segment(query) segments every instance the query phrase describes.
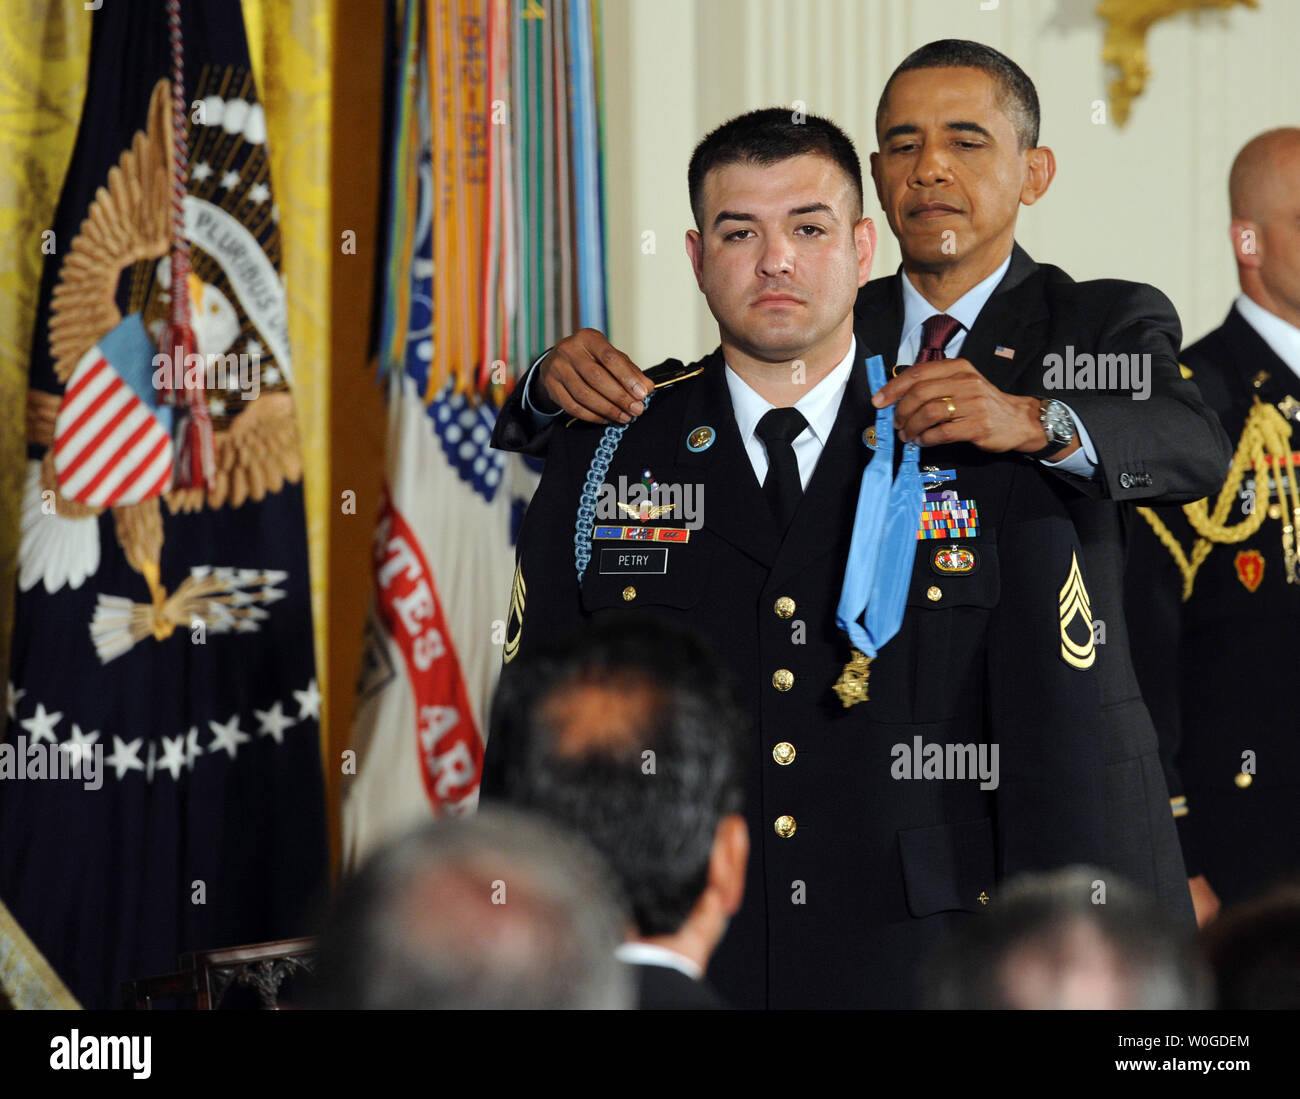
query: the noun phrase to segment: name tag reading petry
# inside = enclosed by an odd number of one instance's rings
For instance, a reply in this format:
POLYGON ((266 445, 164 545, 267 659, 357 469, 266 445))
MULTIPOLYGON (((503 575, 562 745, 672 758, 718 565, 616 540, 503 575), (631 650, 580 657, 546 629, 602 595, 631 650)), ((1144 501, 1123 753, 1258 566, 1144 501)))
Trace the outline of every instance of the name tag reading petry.
POLYGON ((599 574, 666 574, 667 568, 668 547, 629 548, 616 549, 604 548, 600 549, 599 574))

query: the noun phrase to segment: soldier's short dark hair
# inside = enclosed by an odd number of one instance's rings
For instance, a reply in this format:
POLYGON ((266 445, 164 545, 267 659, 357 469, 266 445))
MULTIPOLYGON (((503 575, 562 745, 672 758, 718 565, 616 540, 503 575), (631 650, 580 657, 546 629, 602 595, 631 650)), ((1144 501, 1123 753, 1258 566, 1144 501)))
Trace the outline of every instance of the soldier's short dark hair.
POLYGON ((735 163, 743 163, 767 166, 802 155, 818 155, 833 161, 843 170, 853 184, 856 205, 852 213, 854 223, 862 217, 863 188, 860 161, 852 140, 835 124, 820 116, 775 107, 755 110, 731 119, 708 134, 694 149, 688 168, 688 186, 691 205, 697 228, 702 229, 702 194, 705 178, 711 170, 735 163))
POLYGON ((894 70, 881 93, 876 114, 876 127, 878 137, 890 89, 895 79, 903 73, 920 69, 958 67, 979 69, 991 77, 996 83, 998 105, 1013 123, 1020 151, 1038 146, 1040 121, 1040 106, 1034 83, 1016 63, 996 49, 974 41, 947 39, 929 43, 913 51, 894 70))
POLYGON ((507 737, 512 749, 501 780, 505 800, 538 812, 586 841, 604 856, 622 888, 641 936, 672 934, 679 930, 705 888, 716 831, 723 816, 741 811, 743 800, 737 745, 743 723, 729 683, 712 651, 691 632, 645 614, 616 615, 600 620, 555 647, 512 662, 504 669, 493 709, 491 736, 507 737), (565 733, 551 704, 585 685, 634 692, 647 703, 640 713, 610 718, 607 733, 577 752, 559 747, 565 733))

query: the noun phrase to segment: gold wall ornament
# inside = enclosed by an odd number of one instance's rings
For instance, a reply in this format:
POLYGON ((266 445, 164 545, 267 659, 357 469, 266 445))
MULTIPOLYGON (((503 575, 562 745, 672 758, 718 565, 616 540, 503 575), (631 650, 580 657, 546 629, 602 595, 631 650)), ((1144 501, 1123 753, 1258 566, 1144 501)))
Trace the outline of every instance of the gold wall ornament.
POLYGON ((1151 71, 1146 64, 1146 35, 1150 27, 1157 21, 1182 12, 1212 9, 1226 10, 1238 4, 1252 8, 1258 8, 1257 0, 1101 0, 1095 12, 1106 24, 1102 55, 1103 63, 1115 66, 1120 75, 1109 83, 1111 110, 1115 120, 1121 126, 1127 122, 1133 101, 1142 94, 1151 71))

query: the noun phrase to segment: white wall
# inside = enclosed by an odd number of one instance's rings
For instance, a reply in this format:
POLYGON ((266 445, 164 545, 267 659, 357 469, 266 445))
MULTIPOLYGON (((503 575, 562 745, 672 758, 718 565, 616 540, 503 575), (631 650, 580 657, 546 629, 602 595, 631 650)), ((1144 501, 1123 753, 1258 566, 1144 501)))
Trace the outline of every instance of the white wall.
MULTIPOLYGON (((1119 277, 1151 282, 1169 294, 1180 312, 1188 342, 1220 323, 1237 288, 1228 240, 1226 182, 1230 160, 1249 137, 1270 127, 1300 124, 1300 70, 1294 46, 1300 38, 1300 3, 1260 0, 1260 8, 1179 15, 1155 24, 1146 40, 1152 76, 1123 129, 1112 122, 1093 124, 1093 101, 1106 99, 1111 72, 1100 60, 1104 31, 1093 0, 1000 0, 990 12, 971 0, 603 0, 607 108, 610 337, 643 366, 670 356, 692 359, 717 345, 716 328, 694 283, 681 240, 691 221, 685 179, 690 151, 707 130, 745 109, 800 101, 846 128, 864 161, 875 146, 873 121, 876 99, 890 71, 912 48, 941 37, 975 38, 1010 54, 1038 85, 1043 117, 1040 141, 1056 150, 1058 174, 1047 197, 1020 214, 1018 239, 1035 258, 1061 266, 1076 278, 1119 277), (655 232, 655 254, 643 253, 644 232, 655 232)), ((899 255, 867 180, 867 210, 882 231, 875 275, 895 270, 899 255)))

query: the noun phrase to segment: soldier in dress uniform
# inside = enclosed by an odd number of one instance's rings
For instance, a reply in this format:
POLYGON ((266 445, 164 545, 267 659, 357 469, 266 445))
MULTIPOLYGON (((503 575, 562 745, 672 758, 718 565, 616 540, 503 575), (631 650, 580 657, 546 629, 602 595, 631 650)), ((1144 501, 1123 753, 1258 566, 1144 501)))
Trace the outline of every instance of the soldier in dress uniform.
MULTIPOLYGON (((1025 456, 1052 449, 1039 420, 1007 419, 1002 452, 896 439, 893 407, 874 408, 870 397, 886 383, 882 358, 854 337, 853 300, 870 273, 875 228, 862 214, 861 168, 850 140, 830 122, 777 109, 753 112, 721 126, 697 147, 688 173, 697 228, 686 235, 693 271, 719 325, 722 346, 697 363, 670 361, 650 370, 656 388, 646 410, 629 426, 572 422, 550 433, 543 476, 521 530, 503 676, 514 658, 607 612, 631 608, 691 624, 722 654, 750 712, 743 773, 751 844, 747 894, 710 965, 708 976, 730 1003, 743 1007, 896 1007, 916 1004, 915 970, 947 925, 994 904, 998 881, 1013 873, 1102 861, 1105 807, 1093 622, 1079 539, 1063 499, 1025 456)), ((512 745, 496 737, 488 742, 481 794, 497 795, 512 745)), ((942 358, 951 320, 938 315, 926 321, 918 361, 942 358)), ((933 397, 932 422, 960 415, 952 396, 933 397)))
POLYGON ((1221 490, 1191 505, 1139 510, 1146 521, 1135 524, 1127 587, 1135 658, 1144 694, 1155 719, 1198 917, 1204 925, 1221 904, 1235 903, 1282 877, 1300 873, 1300 719, 1294 687, 1300 640, 1300 458, 1296 427, 1300 420, 1300 128, 1271 130, 1251 140, 1236 157, 1230 173, 1231 233, 1242 291, 1222 325, 1185 350, 1181 361, 1237 447, 1221 490))

